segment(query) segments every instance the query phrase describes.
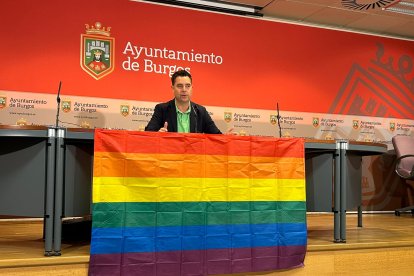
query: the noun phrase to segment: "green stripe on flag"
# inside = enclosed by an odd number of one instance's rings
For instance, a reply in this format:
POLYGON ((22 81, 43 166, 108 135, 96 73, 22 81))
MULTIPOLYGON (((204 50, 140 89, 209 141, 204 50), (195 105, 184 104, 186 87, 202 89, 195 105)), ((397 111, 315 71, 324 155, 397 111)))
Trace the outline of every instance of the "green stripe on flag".
POLYGON ((170 202, 156 203, 152 202, 136 203, 97 203, 93 204, 93 228, 120 227, 142 227, 165 226, 210 225, 237 224, 260 224, 283 223, 306 223, 306 203, 302 201, 257 201, 253 202, 170 202))

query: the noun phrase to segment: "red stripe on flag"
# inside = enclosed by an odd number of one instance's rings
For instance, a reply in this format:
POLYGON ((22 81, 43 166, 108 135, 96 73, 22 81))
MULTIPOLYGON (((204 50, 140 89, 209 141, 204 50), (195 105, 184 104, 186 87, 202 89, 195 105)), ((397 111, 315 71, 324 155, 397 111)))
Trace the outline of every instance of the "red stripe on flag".
POLYGON ((198 134, 166 133, 133 131, 95 130, 95 137, 100 139, 95 139, 95 152, 102 152, 146 153, 177 154, 195 154, 218 155, 241 156, 288 157, 304 158, 304 139, 298 138, 281 138, 246 136, 218 135, 198 134))

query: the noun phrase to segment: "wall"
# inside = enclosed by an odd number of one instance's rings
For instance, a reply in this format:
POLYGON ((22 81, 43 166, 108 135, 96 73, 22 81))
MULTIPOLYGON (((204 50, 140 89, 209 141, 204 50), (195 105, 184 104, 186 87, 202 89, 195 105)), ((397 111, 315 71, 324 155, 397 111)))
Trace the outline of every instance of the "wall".
MULTIPOLYGON (((178 67, 187 68, 194 76, 194 101, 207 106, 221 130, 234 126, 239 134, 279 136, 275 119, 277 103, 280 107, 282 135, 323 139, 349 139, 387 143, 391 149, 391 137, 396 134, 413 135, 414 123, 414 72, 413 68, 414 42, 382 37, 247 18, 121 0, 89 1, 60 1, 2 0, 0 12, 0 38, 0 124, 13 124, 20 120, 30 124, 54 125, 57 106, 56 93, 61 81, 61 125, 135 129, 142 129, 150 117, 155 103, 172 99, 169 74, 178 67), (106 55, 106 67, 99 71, 89 68, 97 40, 101 43, 106 55), (96 31, 109 31, 109 36, 103 36, 96 31), (95 27, 96 22, 102 23, 100 28, 95 27)), ((384 177, 376 180, 372 168, 382 172, 383 166, 390 160, 366 159, 363 184, 365 188, 364 201, 368 208, 383 209, 398 203, 402 187, 390 170, 388 183, 383 183, 384 177), (392 187, 378 203, 376 199, 385 187, 392 187)))

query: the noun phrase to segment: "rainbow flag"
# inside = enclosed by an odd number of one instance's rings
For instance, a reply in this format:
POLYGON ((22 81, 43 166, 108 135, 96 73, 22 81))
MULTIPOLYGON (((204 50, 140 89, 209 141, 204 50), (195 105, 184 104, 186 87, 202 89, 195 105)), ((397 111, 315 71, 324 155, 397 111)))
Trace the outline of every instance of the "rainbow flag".
POLYGON ((122 131, 96 130, 95 135, 92 236, 90 258, 89 275, 158 275, 201 275, 224 274, 285 269, 303 266, 306 250, 307 238, 305 192, 304 139, 280 139, 261 137, 122 131))

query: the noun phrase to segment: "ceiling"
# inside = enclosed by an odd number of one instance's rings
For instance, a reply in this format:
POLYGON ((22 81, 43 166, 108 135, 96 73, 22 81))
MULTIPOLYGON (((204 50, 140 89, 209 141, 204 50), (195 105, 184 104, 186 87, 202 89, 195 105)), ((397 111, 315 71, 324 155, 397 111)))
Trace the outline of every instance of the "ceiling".
POLYGON ((379 35, 395 37, 414 40, 414 0, 395 1, 391 0, 226 0, 226 2, 237 4, 241 4, 258 7, 264 18, 276 20, 280 20, 318 26, 348 30, 379 35), (403 14, 389 11, 392 9, 408 9, 412 15, 403 14), (406 4, 400 2, 406 2, 406 4))

